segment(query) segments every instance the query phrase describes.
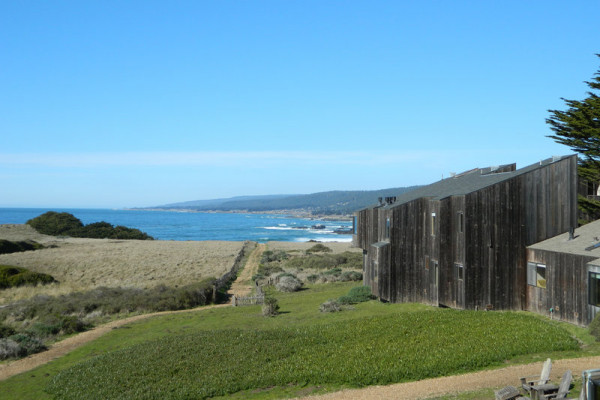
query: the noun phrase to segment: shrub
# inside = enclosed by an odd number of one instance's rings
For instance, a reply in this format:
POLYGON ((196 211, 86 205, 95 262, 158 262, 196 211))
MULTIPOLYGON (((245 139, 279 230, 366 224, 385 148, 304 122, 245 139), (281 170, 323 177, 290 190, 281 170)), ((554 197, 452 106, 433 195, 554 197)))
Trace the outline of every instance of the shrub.
POLYGON ((600 313, 598 314, 596 314, 596 315, 592 322, 590 323, 588 328, 591 335, 595 337, 596 341, 600 341, 600 313))
POLYGON ((264 276, 267 277, 271 275, 279 272, 283 272, 283 270, 279 265, 275 264, 259 264, 258 273, 259 274, 264 276))
POLYGON ((0 339, 0 360, 11 358, 23 357, 32 354, 37 353, 46 349, 46 347, 38 338, 25 334, 16 334, 6 338, 0 339))
POLYGON ((302 282, 291 274, 287 274, 278 279, 279 280, 275 286, 278 291, 283 292, 294 292, 299 290, 303 286, 302 282))
POLYGON ((320 305, 319 310, 320 308, 320 312, 337 312, 341 311, 341 307, 337 300, 331 299, 330 299, 320 305))
POLYGON ((351 289, 346 296, 342 296, 338 299, 340 303, 345 304, 354 304, 358 303, 365 302, 373 298, 370 287, 366 286, 359 286, 351 289))
POLYGON ((276 251, 274 251, 268 250, 264 251, 261 257, 260 263, 265 263, 276 262, 289 259, 288 258, 288 254, 284 251, 280 250, 276 251))
POLYGON ((320 243, 317 244, 306 250, 306 253, 311 254, 309 253, 324 252, 332 252, 332 249, 320 243))
POLYGON ((340 281, 346 282, 349 281, 360 281, 364 278, 361 272, 353 271, 344 271, 340 276, 340 281))
POLYGON ((262 306, 262 315, 266 317, 270 317, 278 315, 279 306, 276 298, 270 296, 266 296, 264 300, 264 302, 262 306))
POLYGON ((44 248, 44 246, 34 241, 11 241, 0 239, 0 254, 7 254, 16 252, 20 252, 40 249, 44 248))
POLYGON ((18 343, 11 339, 7 338, 0 338, 0 360, 5 360, 9 358, 15 358, 19 357, 21 352, 21 348, 18 343))
POLYGON ((55 279, 51 276, 47 274, 33 272, 21 267, 0 265, 0 289, 2 289, 26 285, 30 285, 45 284, 55 282, 55 279))
POLYGON ((126 239, 149 240, 154 239, 147 234, 137 229, 129 228, 122 226, 113 227, 111 224, 103 221, 85 225, 78 219, 71 214, 67 213, 59 213, 50 211, 28 221, 27 224, 31 226, 39 232, 44 234, 56 236, 59 235, 66 235, 75 237, 96 238, 126 239))
POLYGON ((306 278, 310 283, 314 283, 318 280, 319 276, 320 275, 312 274, 308 276, 306 278))
POLYGON ((323 275, 337 276, 341 275, 342 272, 341 268, 334 268, 329 270, 328 270, 324 272, 323 271, 323 275))
POLYGON ((6 338, 14 334, 15 334, 15 330, 11 327, 0 323, 0 338, 6 338))

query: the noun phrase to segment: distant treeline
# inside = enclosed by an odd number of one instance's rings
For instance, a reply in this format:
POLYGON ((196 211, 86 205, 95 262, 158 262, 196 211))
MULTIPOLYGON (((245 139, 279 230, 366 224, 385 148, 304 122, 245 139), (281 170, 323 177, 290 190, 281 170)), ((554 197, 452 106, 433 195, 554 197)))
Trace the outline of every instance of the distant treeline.
POLYGON ((371 191, 333 191, 302 195, 248 196, 237 198, 183 202, 156 207, 168 209, 183 209, 201 211, 237 211, 241 210, 254 212, 284 210, 306 210, 314 214, 329 215, 344 215, 351 214, 360 209, 376 204, 379 197, 387 197, 396 196, 419 187, 412 186, 371 191))
POLYGON ((104 239, 102 238, 117 239, 154 240, 151 236, 137 229, 120 226, 115 226, 106 222, 98 222, 85 225, 77 218, 71 214, 65 212, 61 213, 50 211, 28 221, 27 224, 31 226, 40 233, 55 236, 67 236, 85 238, 93 238, 104 239))

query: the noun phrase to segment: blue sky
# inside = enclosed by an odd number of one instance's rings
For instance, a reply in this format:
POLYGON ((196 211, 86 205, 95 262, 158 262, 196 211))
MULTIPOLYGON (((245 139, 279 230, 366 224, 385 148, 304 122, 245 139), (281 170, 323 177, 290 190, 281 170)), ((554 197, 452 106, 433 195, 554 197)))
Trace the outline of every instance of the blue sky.
POLYGON ((560 98, 579 99, 586 97, 587 81, 600 67, 599 1, 458 1, 222 1, 0 1, 0 207, 134 207, 239 195, 308 193, 331 190, 366 190, 431 183, 454 172, 515 161, 521 167, 553 155, 571 154, 570 150, 546 137, 548 109, 565 109, 560 98))

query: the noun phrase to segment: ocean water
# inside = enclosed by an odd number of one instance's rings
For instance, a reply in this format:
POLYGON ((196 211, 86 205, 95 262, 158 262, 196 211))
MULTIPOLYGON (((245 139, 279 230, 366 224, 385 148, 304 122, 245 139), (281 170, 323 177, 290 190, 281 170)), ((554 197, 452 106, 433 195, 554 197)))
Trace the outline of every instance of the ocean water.
POLYGON ((86 224, 94 222, 105 221, 109 223, 139 229, 160 240, 216 240, 237 241, 250 240, 259 242, 274 241, 293 241, 300 242, 314 240, 325 242, 351 242, 351 235, 333 233, 335 229, 352 227, 352 221, 326 221, 315 219, 296 218, 291 216, 267 214, 205 213, 138 210, 86 209, 44 209, 22 208, 0 208, 0 224, 21 224, 48 211, 69 212, 86 224), (325 225, 325 229, 312 229, 313 225, 325 225))

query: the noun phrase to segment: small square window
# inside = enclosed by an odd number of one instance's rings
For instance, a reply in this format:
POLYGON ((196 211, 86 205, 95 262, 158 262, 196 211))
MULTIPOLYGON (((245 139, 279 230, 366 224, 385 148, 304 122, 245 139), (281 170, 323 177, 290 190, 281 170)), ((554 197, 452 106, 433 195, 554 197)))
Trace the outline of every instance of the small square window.
POLYGON ((542 288, 546 288, 546 266, 547 265, 533 262, 527 262, 527 281, 528 285, 534 286, 542 288))
POLYGON ((456 263, 455 262, 456 279, 461 281, 464 280, 464 267, 462 264, 456 263))

